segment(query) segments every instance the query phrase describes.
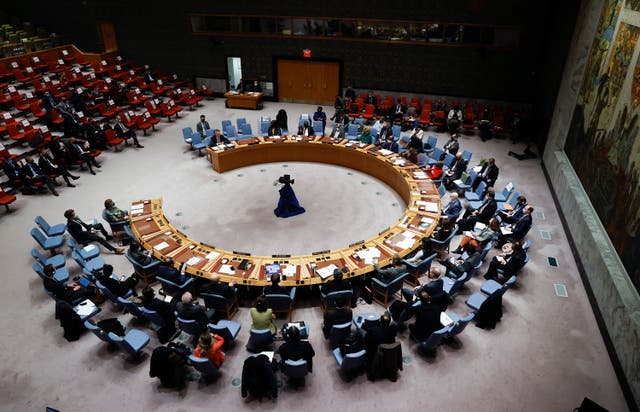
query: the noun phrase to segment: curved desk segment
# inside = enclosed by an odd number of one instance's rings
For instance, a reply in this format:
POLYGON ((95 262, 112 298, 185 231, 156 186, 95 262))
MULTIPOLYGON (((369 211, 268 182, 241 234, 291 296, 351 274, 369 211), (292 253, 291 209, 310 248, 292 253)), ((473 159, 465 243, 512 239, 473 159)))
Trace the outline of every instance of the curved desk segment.
POLYGON ((327 138, 314 138, 303 140, 293 137, 276 139, 257 138, 234 142, 232 148, 208 148, 214 170, 222 172, 249 165, 273 162, 298 161, 334 164, 358 170, 382 180, 398 192, 408 205, 401 218, 374 238, 363 240, 357 240, 341 249, 313 252, 307 255, 296 255, 253 256, 247 253, 222 250, 190 238, 173 227, 163 213, 161 198, 133 201, 130 213, 132 231, 144 249, 153 249, 153 254, 156 258, 164 260, 172 258, 176 265, 187 262, 187 272, 193 275, 210 278, 213 273, 220 275, 222 281, 254 286, 263 286, 267 284, 269 275, 276 272, 283 275, 282 285, 288 286, 320 284, 331 278, 334 268, 346 268, 345 278, 362 275, 373 270, 373 259, 378 258, 382 266, 388 263, 395 252, 405 256, 419 247, 421 238, 430 235, 437 226, 440 215, 441 205, 437 189, 421 169, 392 153, 370 146, 344 141, 336 143, 327 138))

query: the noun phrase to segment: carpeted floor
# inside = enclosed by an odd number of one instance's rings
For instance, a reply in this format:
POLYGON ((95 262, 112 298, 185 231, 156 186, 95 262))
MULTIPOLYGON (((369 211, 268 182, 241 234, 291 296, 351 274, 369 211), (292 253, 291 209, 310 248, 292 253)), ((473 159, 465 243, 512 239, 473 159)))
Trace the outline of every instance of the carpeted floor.
MULTIPOLYGON (((49 195, 19 196, 11 214, 1 213, 2 309, 0 367, 1 411, 42 411, 46 404, 65 412, 110 410, 189 411, 217 408, 256 410, 294 410, 327 411, 339 408, 389 410, 570 411, 587 396, 612 411, 623 411, 627 408, 577 270, 538 160, 519 161, 506 155, 510 149, 522 152, 524 145, 514 145, 502 138, 482 143, 477 136, 462 136, 461 148, 473 151, 472 165, 492 155, 500 168, 497 190, 511 180, 536 208, 533 227, 528 236, 533 242, 530 261, 514 287, 504 296, 504 317, 495 330, 487 331, 469 326, 453 344, 441 346, 434 357, 421 356, 405 330, 400 334, 405 364, 397 383, 385 381, 368 382, 364 375, 345 383, 320 331, 322 315, 313 298, 298 302, 294 318, 306 321, 311 327, 310 341, 315 348, 314 373, 308 377, 304 388, 282 387, 277 402, 242 400, 239 385, 250 321, 246 306, 234 319, 244 324, 235 346, 229 350, 219 379, 206 387, 194 381, 180 392, 160 388, 157 380, 148 378, 150 352, 158 343, 152 330, 115 311, 111 303, 105 303, 100 318, 118 315, 130 328, 139 328, 153 336, 142 360, 133 363, 88 332, 79 341, 67 343, 53 315, 53 301, 44 293, 40 279, 32 272, 29 251, 35 244, 28 233, 38 213, 54 224, 63 222, 63 210, 73 207, 82 218, 99 217, 104 199, 110 197, 124 209, 135 199, 162 196, 169 220, 190 235, 226 249, 240 248, 255 253, 299 253, 348 244, 386 227, 401 215, 404 205, 395 193, 378 181, 354 171, 334 167, 305 164, 273 164, 250 167, 219 175, 212 170, 206 159, 189 150, 182 140, 181 127, 194 127, 199 114, 206 114, 213 127, 219 127, 221 120, 245 117, 255 130, 258 115, 274 116, 280 107, 288 111, 290 128, 302 112, 313 113, 314 106, 267 102, 261 112, 224 109, 223 99, 215 100, 171 123, 163 121, 152 135, 140 138, 145 149, 126 148, 122 153, 105 152, 101 157, 103 166, 94 177, 83 171, 77 188, 60 188, 60 198, 49 195), (271 213, 278 198, 272 181, 285 172, 296 177, 295 189, 307 213, 290 220, 277 220, 271 213), (568 298, 556 297, 553 283, 563 283, 568 289, 568 298), (549 256, 558 258, 559 268, 551 268, 546 261, 549 256)), ((464 300, 481 286, 482 276, 469 281, 449 309, 462 316, 468 312, 464 300)), ((132 268, 125 258, 103 251, 102 256, 121 273, 129 274, 132 268)), ((67 264, 72 276, 81 274, 66 247, 67 264)), ((356 311, 382 313, 381 305, 359 305, 356 311)), ((439 147, 446 137, 439 133, 439 147)))

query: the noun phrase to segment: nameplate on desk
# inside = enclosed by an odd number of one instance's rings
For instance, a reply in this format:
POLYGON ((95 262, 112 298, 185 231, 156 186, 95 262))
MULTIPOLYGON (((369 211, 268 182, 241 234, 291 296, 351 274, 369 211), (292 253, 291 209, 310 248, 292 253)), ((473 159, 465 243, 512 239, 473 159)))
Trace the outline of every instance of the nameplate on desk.
POLYGON ((235 254, 245 256, 251 256, 251 254, 246 252, 233 251, 232 253, 235 254))
POLYGON ((362 244, 366 241, 362 240, 360 240, 360 241, 349 244, 349 247, 351 247, 362 244))
POLYGON ((289 254, 275 254, 271 256, 273 257, 271 258, 288 258, 292 256, 289 254))
POLYGON ((388 227, 384 229, 378 233, 378 235, 382 235, 382 234, 390 229, 390 227, 388 227))
POLYGON ((330 250, 324 250, 320 251, 312 252, 312 255, 317 255, 326 254, 330 253, 330 250))

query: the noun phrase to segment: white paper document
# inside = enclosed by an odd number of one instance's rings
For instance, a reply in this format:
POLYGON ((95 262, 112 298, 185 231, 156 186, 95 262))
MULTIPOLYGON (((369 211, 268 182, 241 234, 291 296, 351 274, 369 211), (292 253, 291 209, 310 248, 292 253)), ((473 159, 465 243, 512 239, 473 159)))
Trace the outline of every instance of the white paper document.
POLYGON ((205 258, 209 260, 213 260, 217 258, 220 254, 220 253, 215 251, 211 251, 211 252, 207 254, 205 258))
POLYGON ((235 274, 235 271, 230 264, 225 264, 220 267, 219 272, 224 274, 228 274, 232 275, 235 274))
POLYGON ((453 324, 454 322, 445 312, 441 312, 440 317, 440 323, 444 326, 449 326, 453 324))
POLYGON ((93 244, 90 244, 86 246, 83 249, 84 251, 89 252, 95 249, 96 249, 97 246, 93 244))
POLYGON ((395 153, 391 151, 386 149, 382 149, 378 151, 380 152, 379 153, 384 156, 387 156, 392 154, 395 153))
POLYGON ((95 311, 96 307, 94 303, 90 300, 89 299, 85 300, 79 304, 74 308, 75 312, 80 316, 85 316, 89 315, 95 311))
POLYGON ((365 264, 373 264, 373 259, 375 258, 376 259, 380 257, 380 252, 381 251, 376 248, 371 248, 363 250, 357 252, 358 257, 359 257, 363 260, 365 264))
POLYGON ((186 262, 187 265, 192 266, 198 264, 201 260, 202 262, 202 258, 198 257, 199 256, 195 256, 191 258, 186 262))
POLYGON ((282 268, 282 274, 288 277, 291 276, 293 276, 292 277, 296 275, 297 267, 296 265, 287 265, 282 268))
POLYGON ((329 264, 331 265, 316 270, 316 273, 323 279, 325 279, 333 275, 335 269, 340 269, 334 264, 329 264))
POLYGON ((162 242, 152 248, 159 251, 160 251, 164 249, 169 246, 169 244, 165 242, 162 242))

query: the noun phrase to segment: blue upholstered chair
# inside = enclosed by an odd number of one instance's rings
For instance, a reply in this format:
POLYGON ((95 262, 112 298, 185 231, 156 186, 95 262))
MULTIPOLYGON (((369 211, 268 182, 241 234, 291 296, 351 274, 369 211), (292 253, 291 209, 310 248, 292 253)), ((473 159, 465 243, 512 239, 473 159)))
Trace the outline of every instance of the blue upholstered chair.
MULTIPOLYGON (((120 310, 122 310, 122 306, 120 302, 118 301, 118 297, 115 295, 98 280, 96 280, 95 283, 96 287, 102 292, 104 296, 108 299, 120 310)), ((133 291, 129 290, 124 296, 125 299, 131 296, 133 291)))
POLYGON ((185 143, 187 143, 193 150, 193 147, 191 146, 192 142, 191 136, 194 134, 193 129, 190 127, 184 127, 186 128, 182 128, 183 139, 185 143))
POLYGON ((150 340, 150 337, 144 332, 140 330, 134 329, 126 333, 127 334, 123 337, 118 336, 112 332, 108 332, 107 336, 109 340, 117 345, 122 350, 127 353, 133 358, 139 357, 144 347, 146 347, 150 340))
POLYGON ((470 312, 463 318, 461 318, 456 314, 452 312, 447 312, 447 315, 452 319, 454 323, 449 328, 446 335, 447 338, 450 339, 461 333, 474 318, 476 313, 470 312))
POLYGON ((419 343, 419 348, 423 353, 430 354, 434 354, 437 348, 450 329, 450 327, 444 327, 434 332, 424 341, 419 343))
POLYGON ((332 348, 336 348, 350 335, 351 331, 351 321, 343 324, 332 325, 331 329, 329 333, 329 341, 332 348))
POLYGON ((203 140, 202 136, 198 133, 194 132, 191 137, 191 145, 192 149, 194 149, 198 150, 199 155, 202 156, 202 149, 206 148, 207 147, 203 140))
POLYGON ((235 295, 228 299, 222 295, 207 293, 201 293, 200 295, 203 299, 206 307, 215 309, 218 313, 224 313, 227 319, 231 318, 238 310, 238 303, 237 298, 235 295))
POLYGON ((414 286, 418 285, 418 278, 420 277, 429 271, 433 260, 438 256, 438 253, 433 253, 433 254, 423 259, 416 262, 411 262, 404 260, 406 267, 407 265, 408 275, 405 280, 414 286))
POLYGON ((382 305, 386 308, 388 306, 390 299, 395 294, 401 289, 404 279, 408 276, 408 271, 407 273, 402 274, 390 282, 386 283, 374 277, 372 278, 371 287, 373 294, 373 299, 377 302, 382 305))
POLYGON ((469 201, 480 201, 484 196, 487 186, 486 184, 483 180, 478 186, 475 191, 471 192, 465 192, 464 197, 469 201))
MULTIPOLYGON (((69 277, 69 271, 65 268, 57 268, 54 276, 55 280, 62 282, 68 281, 69 277)), ((43 280, 45 276, 43 271, 44 269, 42 265, 38 262, 34 262, 32 265, 32 268, 43 280)))
POLYGON ((155 277, 161 284, 162 289, 165 295, 174 296, 181 295, 190 288, 194 281, 194 278, 190 277, 182 284, 177 284, 171 281, 160 276, 155 277))
POLYGON ((281 366, 282 373, 289 378, 289 383, 303 385, 306 376, 309 372, 307 361, 302 359, 297 360, 285 359, 281 366))
POLYGON ((36 228, 32 228, 30 233, 34 240, 39 244, 42 249, 49 251, 53 254, 56 254, 56 249, 60 247, 63 243, 64 239, 63 235, 59 235, 50 237, 46 237, 40 230, 36 228))
POLYGON ((292 316, 294 308, 294 301, 296 293, 296 287, 293 287, 289 293, 289 295, 281 294, 268 294, 264 296, 267 301, 269 306, 274 313, 288 313, 290 323, 292 320, 292 316))
POLYGON ((100 255, 100 249, 94 244, 90 244, 84 247, 82 247, 76 243, 74 239, 67 239, 67 245, 74 251, 84 260, 89 260, 94 258, 100 255))
POLYGON ((240 323, 228 320, 221 320, 214 324, 208 324, 208 328, 211 332, 220 336, 224 339, 225 343, 224 344, 225 348, 230 346, 235 340, 241 329, 241 325, 240 323))
POLYGON ((185 319, 177 317, 178 324, 180 329, 185 333, 191 336, 196 338, 200 336, 203 332, 203 331, 199 324, 195 320, 189 319, 185 319))
POLYGON ((211 382, 214 378, 218 377, 220 373, 218 368, 207 358, 195 357, 197 356, 193 355, 189 355, 189 362, 201 375, 201 379, 206 383, 211 382))
POLYGON ((166 324, 163 318, 154 310, 149 309, 141 305, 140 310, 140 311, 151 323, 155 325, 159 328, 163 328, 167 325, 166 324))
POLYGON ((49 237, 54 236, 61 235, 65 232, 66 228, 66 224, 63 223, 52 226, 41 216, 36 216, 35 222, 45 234, 49 237))
POLYGON ((124 310, 134 316, 138 322, 144 322, 148 320, 147 316, 141 311, 141 306, 131 301, 126 298, 121 297, 117 297, 118 304, 124 308, 124 310))
POLYGON ((351 303, 353 296, 353 290, 342 290, 338 291, 331 292, 327 294, 320 292, 321 298, 321 309, 324 311, 330 308, 336 307, 336 301, 339 299, 344 299, 344 301, 349 307, 351 303))
POLYGON ((61 254, 54 255, 49 258, 46 257, 40 252, 35 248, 32 248, 31 253, 32 257, 43 266, 50 264, 57 268, 64 267, 66 262, 65 255, 61 254))
POLYGON ((362 350, 357 352, 347 354, 343 356, 339 348, 335 348, 333 351, 333 355, 340 368, 340 371, 345 374, 353 374, 358 372, 362 370, 366 363, 366 350, 362 350))
POLYGON ((250 337, 248 342, 246 345, 246 349, 251 352, 256 353, 273 348, 274 339, 270 329, 250 329, 250 337))
POLYGON ((514 186, 513 182, 509 182, 503 189, 501 192, 496 192, 495 194, 495 198, 496 202, 506 202, 510 197, 514 190, 514 186))

